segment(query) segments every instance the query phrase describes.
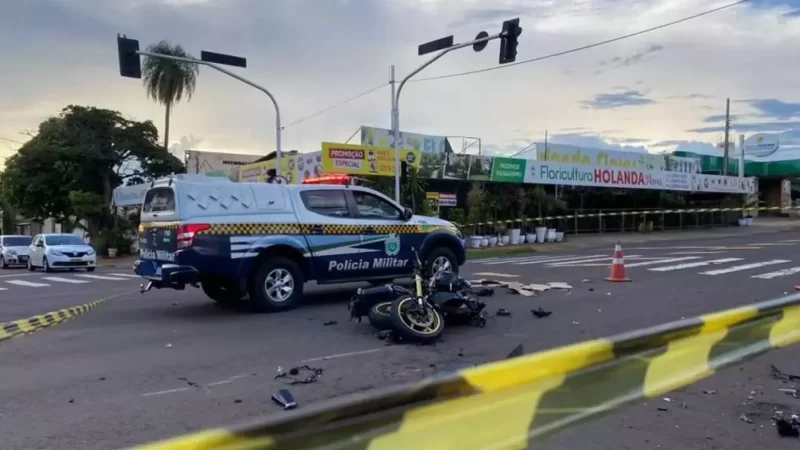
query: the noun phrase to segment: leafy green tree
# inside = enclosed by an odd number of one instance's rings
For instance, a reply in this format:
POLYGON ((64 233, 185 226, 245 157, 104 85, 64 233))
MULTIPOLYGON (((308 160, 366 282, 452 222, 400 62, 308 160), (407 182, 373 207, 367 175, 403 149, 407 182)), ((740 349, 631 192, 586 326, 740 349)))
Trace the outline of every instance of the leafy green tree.
MULTIPOLYGON (((199 73, 199 65, 160 58, 146 57, 142 68, 143 82, 148 97, 165 106, 164 148, 169 150, 169 136, 170 118, 173 105, 181 101, 184 95, 189 102, 195 90, 197 77, 199 73)), ((179 45, 172 45, 168 42, 163 40, 158 43, 148 47, 146 52, 185 58, 194 58, 179 45)))
POLYGON ((182 162, 159 145, 157 129, 151 121, 139 122, 127 119, 118 112, 104 109, 71 105, 65 108, 59 116, 48 119, 41 123, 37 134, 22 146, 18 152, 7 160, 2 182, 2 197, 10 206, 21 214, 34 219, 43 220, 52 216, 69 229, 75 226, 75 215, 81 208, 85 214, 88 194, 98 195, 104 206, 100 212, 92 216, 92 228, 98 230, 109 225, 111 221, 109 206, 114 188, 131 180, 150 179, 185 171, 182 162), (83 192, 78 197, 71 192, 83 192))

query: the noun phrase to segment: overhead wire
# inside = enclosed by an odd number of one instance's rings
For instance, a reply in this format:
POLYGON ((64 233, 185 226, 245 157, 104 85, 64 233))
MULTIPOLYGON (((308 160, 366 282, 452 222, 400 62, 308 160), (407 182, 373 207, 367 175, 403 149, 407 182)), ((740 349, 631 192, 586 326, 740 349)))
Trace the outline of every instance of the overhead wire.
POLYGON ((708 15, 749 2, 751 0, 740 0, 735 2, 676 20, 632 33, 583 46, 563 51, 508 64, 490 67, 482 69, 431 77, 421 78, 408 81, 415 82, 432 81, 457 77, 504 69, 515 66, 544 60, 582 51, 616 42, 638 36, 662 29, 708 15))
POLYGON ((281 128, 284 129, 298 124, 345 105, 360 98, 370 94, 380 89, 389 85, 388 81, 372 88, 338 103, 334 104, 309 115, 305 116, 290 123, 281 128))

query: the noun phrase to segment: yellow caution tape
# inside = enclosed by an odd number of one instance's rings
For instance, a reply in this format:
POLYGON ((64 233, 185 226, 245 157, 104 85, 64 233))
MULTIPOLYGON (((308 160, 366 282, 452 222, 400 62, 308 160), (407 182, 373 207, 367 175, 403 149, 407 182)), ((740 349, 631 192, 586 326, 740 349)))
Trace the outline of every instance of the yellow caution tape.
POLYGON ((406 450, 410 446, 417 450, 523 449, 549 433, 583 422, 588 418, 640 399, 656 397, 708 377, 720 369, 772 349, 783 347, 800 341, 800 293, 775 300, 698 317, 604 339, 595 340, 485 365, 417 383, 384 389, 369 395, 333 401, 264 420, 239 428, 210 430, 138 448, 145 450, 234 450, 269 449, 406 450))
POLYGON ((64 322, 98 307, 110 299, 121 296, 121 294, 103 298, 84 304, 34 316, 24 319, 12 321, 0 324, 0 341, 6 340, 19 335, 32 333, 41 329, 60 323, 64 322))

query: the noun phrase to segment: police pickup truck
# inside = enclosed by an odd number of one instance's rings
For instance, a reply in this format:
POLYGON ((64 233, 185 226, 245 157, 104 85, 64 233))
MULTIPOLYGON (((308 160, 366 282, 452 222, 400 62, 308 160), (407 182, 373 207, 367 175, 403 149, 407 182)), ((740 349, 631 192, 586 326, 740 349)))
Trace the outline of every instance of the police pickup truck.
POLYGON ((187 284, 200 287, 209 298, 221 303, 238 302, 248 295, 255 309, 261 311, 279 311, 293 308, 301 301, 304 283, 314 280, 321 284, 367 281, 376 284, 410 276, 413 268, 412 246, 417 250, 431 272, 448 271, 456 273, 465 260, 464 237, 452 223, 436 218, 417 216, 374 190, 347 184, 314 184, 294 185, 232 182, 226 179, 192 175, 177 175, 155 181, 145 195, 141 211, 139 231, 139 258, 134 265, 134 272, 147 280, 143 293, 151 288, 184 289, 187 284))

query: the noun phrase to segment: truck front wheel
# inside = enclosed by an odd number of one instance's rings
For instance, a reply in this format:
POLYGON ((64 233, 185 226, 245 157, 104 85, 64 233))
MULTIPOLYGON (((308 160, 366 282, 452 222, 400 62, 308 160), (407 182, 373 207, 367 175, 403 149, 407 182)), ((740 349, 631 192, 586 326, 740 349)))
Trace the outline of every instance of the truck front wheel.
POLYGON ((427 277, 433 276, 440 272, 450 272, 458 275, 459 271, 458 260, 451 250, 446 247, 435 247, 430 253, 426 259, 425 265, 427 277))
POLYGON ((292 309, 301 302, 304 282, 302 272, 295 262, 285 257, 276 256, 264 260, 258 268, 250 281, 249 290, 250 298, 256 310, 260 312, 274 312, 292 309))

